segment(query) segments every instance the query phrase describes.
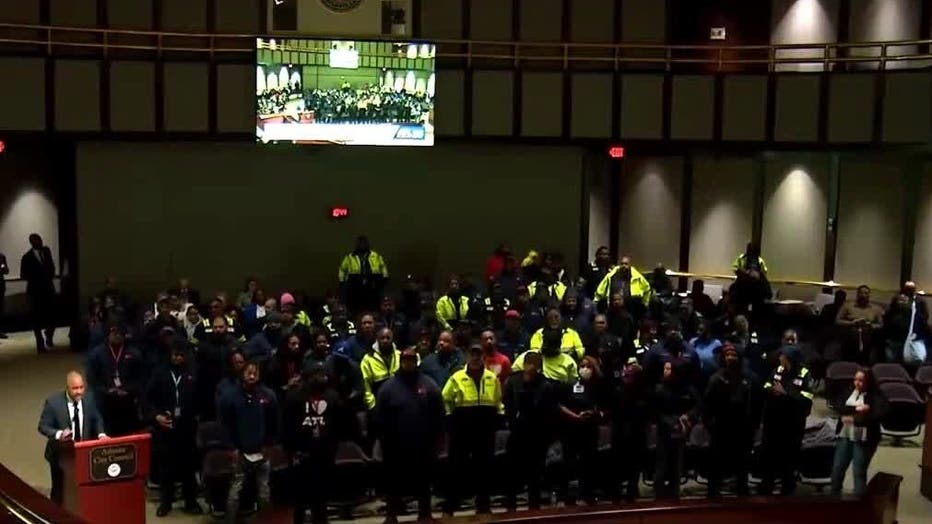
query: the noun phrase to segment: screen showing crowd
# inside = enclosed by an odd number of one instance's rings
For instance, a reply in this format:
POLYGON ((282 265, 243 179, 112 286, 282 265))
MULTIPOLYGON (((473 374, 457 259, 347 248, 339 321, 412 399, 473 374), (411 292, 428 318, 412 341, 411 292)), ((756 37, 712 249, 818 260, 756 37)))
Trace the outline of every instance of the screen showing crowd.
POLYGON ((402 145, 431 146, 434 142, 435 45, 429 43, 303 39, 259 39, 257 43, 257 108, 256 131, 257 141, 264 143, 329 143, 351 145, 402 145))

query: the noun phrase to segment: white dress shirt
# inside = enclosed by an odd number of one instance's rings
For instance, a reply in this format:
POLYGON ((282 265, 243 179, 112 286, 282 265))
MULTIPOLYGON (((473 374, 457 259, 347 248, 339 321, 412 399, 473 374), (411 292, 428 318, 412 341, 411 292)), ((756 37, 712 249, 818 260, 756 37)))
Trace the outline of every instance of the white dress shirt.
MULTIPOLYGON (((74 419, 75 402, 69 397, 67 403, 69 418, 69 427, 73 439, 75 434, 74 419)), ((77 402, 78 417, 82 431, 82 435, 79 436, 83 439, 87 432, 85 422, 83 403, 83 399, 77 402)), ((56 440, 60 440, 64 430, 57 431, 55 436, 56 440)), ((102 433, 96 436, 99 439, 107 436, 102 433)))

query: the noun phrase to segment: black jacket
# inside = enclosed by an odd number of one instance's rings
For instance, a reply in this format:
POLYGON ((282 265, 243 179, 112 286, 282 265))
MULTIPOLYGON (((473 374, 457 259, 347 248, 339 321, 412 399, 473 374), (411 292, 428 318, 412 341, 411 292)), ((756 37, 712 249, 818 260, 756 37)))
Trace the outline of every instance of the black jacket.
POLYGON ((38 260, 33 249, 28 250, 21 258, 21 269, 20 274, 23 279, 27 281, 26 294, 36 296, 50 294, 54 294, 54 288, 53 281, 55 273, 55 266, 50 249, 46 246, 42 246, 39 250, 42 257, 42 262, 38 260))
POLYGON ((210 339, 203 341, 198 345, 196 357, 196 368, 198 376, 197 384, 198 388, 197 396, 200 416, 207 420, 212 420, 216 417, 214 412, 215 404, 215 394, 219 383, 224 376, 228 366, 229 354, 236 344, 232 336, 228 335, 219 340, 210 339))
POLYGON ((754 383, 750 377, 739 371, 738 375, 733 375, 724 369, 720 369, 709 379, 703 399, 703 418, 707 428, 712 432, 721 431, 726 433, 743 432, 749 432, 757 418, 756 414, 757 396, 754 389, 754 383))
POLYGON ((505 384, 503 391, 503 400, 507 421, 512 433, 547 439, 552 433, 553 424, 556 419, 558 402, 557 392, 553 382, 545 379, 542 375, 529 382, 525 381, 522 373, 516 373, 509 377, 505 384))
POLYGON ((331 461, 336 453, 338 443, 342 440, 347 440, 352 414, 335 390, 327 388, 320 392, 315 392, 307 385, 289 391, 285 401, 282 420, 283 427, 282 442, 286 450, 293 453, 298 453, 321 457, 329 457, 331 461))
POLYGON ((90 351, 87 358, 86 371, 87 384, 99 399, 103 399, 109 389, 116 387, 115 380, 116 375, 119 375, 120 384, 119 388, 124 390, 134 398, 139 398, 145 387, 145 377, 146 369, 140 353, 133 348, 124 346, 118 365, 115 360, 109 346, 105 344, 96 347, 90 351))
POLYGON ((154 434, 168 431, 155 421, 155 416, 169 414, 173 417, 174 426, 172 431, 179 432, 188 432, 193 435, 196 425, 197 408, 195 395, 196 389, 196 380, 194 374, 188 369, 178 370, 173 377, 171 368, 162 368, 155 372, 147 387, 143 407, 144 418, 153 425, 154 434), (176 394, 175 377, 179 377, 176 403, 176 394), (176 407, 180 408, 180 416, 174 416, 176 407))
MULTIPOLYGON (((856 413, 853 408, 846 407, 845 403, 852 393, 854 389, 853 384, 838 393, 834 405, 841 407, 841 415, 853 415, 856 426, 867 427, 867 441, 869 445, 875 446, 881 441, 881 432, 880 423, 889 412, 890 407, 885 397, 877 390, 865 392, 864 403, 871 408, 866 414, 856 413)), ((843 426, 840 415, 836 427, 837 434, 843 426)))
POLYGON ((242 386, 230 391, 220 398, 218 408, 218 417, 235 448, 243 453, 256 453, 261 452, 263 447, 273 444, 279 435, 279 421, 278 402, 274 392, 258 384, 253 392, 247 392, 242 386))
POLYGON ((661 382, 655 386, 651 400, 659 437, 679 439, 689 439, 689 428, 683 428, 680 422, 681 417, 685 415, 691 425, 698 419, 699 395, 693 387, 682 383, 670 382, 661 382))
POLYGON ((379 437, 386 454, 396 453, 396 459, 410 454, 413 457, 433 459, 442 432, 444 416, 444 410, 440 390, 430 378, 418 371, 417 380, 411 383, 398 376, 388 379, 379 390, 373 416, 374 430, 379 437))

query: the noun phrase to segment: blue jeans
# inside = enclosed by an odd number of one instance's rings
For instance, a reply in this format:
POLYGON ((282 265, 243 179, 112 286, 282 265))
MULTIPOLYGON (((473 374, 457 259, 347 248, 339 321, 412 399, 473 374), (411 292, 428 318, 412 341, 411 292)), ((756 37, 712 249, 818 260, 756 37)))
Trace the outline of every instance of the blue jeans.
POLYGON ((845 475, 849 465, 853 467, 854 487, 854 495, 859 496, 863 495, 866 485, 868 468, 873 455, 876 450, 876 446, 863 442, 856 442, 843 438, 837 438, 832 473, 831 491, 833 495, 841 495, 845 475))

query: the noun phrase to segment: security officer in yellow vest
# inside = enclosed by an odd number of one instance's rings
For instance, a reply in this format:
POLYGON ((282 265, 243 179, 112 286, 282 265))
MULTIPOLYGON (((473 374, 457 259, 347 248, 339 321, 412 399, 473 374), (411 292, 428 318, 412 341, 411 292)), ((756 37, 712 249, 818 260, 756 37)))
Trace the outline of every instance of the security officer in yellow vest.
POLYGON ((801 364, 802 356, 797 346, 783 346, 780 351, 778 366, 764 385, 764 392, 762 458, 763 473, 759 491, 761 495, 772 495, 775 476, 781 478, 781 495, 792 495, 796 487, 795 474, 804 433, 806 419, 811 410, 813 397, 812 386, 812 377, 808 369, 801 364))
POLYGON ((530 349, 517 357, 511 366, 514 374, 523 370, 526 356, 530 353, 542 353, 542 373, 546 379, 559 383, 572 384, 577 379, 578 373, 576 360, 569 354, 561 350, 563 335, 562 330, 547 330, 542 333, 542 343, 540 349, 530 349))
POLYGON ((760 311, 766 300, 772 297, 771 287, 767 278, 768 270, 766 263, 760 253, 760 248, 755 242, 749 242, 744 253, 738 255, 732 265, 736 280, 729 290, 732 302, 737 306, 739 313, 749 312, 754 313, 760 311))
POLYGON ((359 236, 353 251, 344 257, 339 267, 338 276, 345 303, 352 314, 356 315, 366 311, 375 311, 389 275, 384 259, 376 252, 370 249, 368 238, 364 236, 359 236))
POLYGON ((632 258, 626 255, 621 257, 619 265, 609 271, 597 287, 595 294, 595 299, 601 312, 605 310, 609 298, 613 292, 622 292, 625 306, 638 323, 646 311, 651 299, 651 288, 648 281, 632 264, 632 258))
POLYGON ((193 343, 196 344, 206 339, 212 333, 212 319, 218 316, 224 316, 227 326, 225 333, 232 335, 241 342, 245 342, 245 339, 239 331, 235 316, 231 315, 224 311, 223 301, 218 298, 215 298, 209 302, 209 314, 203 317, 201 321, 201 325, 196 327, 193 336, 193 343))
POLYGON ((436 303, 436 318, 440 325, 442 330, 451 330, 468 319, 470 304, 470 299, 468 295, 463 292, 461 280, 459 276, 454 275, 450 279, 447 293, 439 298, 436 303))
POLYGON ((398 371, 400 363, 400 353, 396 348, 393 342, 393 332, 385 327, 377 332, 376 341, 360 363, 360 369, 363 380, 364 399, 368 410, 372 410, 375 406, 378 392, 383 383, 390 378, 398 371))
POLYGON ((577 331, 568 327, 563 327, 562 316, 559 310, 553 307, 547 311, 546 318, 544 327, 536 331, 532 336, 529 343, 530 350, 542 350, 544 338, 548 332, 557 333, 560 341, 560 349, 565 353, 572 357, 577 362, 585 356, 585 348, 577 331))
POLYGON ((484 367, 480 345, 473 345, 470 349, 466 366, 452 375, 442 390, 442 396, 448 420, 449 448, 449 458, 451 466, 451 485, 443 509, 444 515, 452 517, 469 488, 475 489, 477 514, 490 514, 490 488, 495 449, 495 436, 504 415, 501 385, 496 375, 484 367))
POLYGON ((494 280, 490 284, 490 291, 488 296, 477 300, 470 309, 470 313, 477 326, 484 328, 489 328, 495 330, 500 330, 504 328, 505 314, 511 306, 510 300, 504 295, 500 281, 494 280))
POLYGON ((552 304, 559 304, 562 300, 567 288, 566 284, 559 280, 548 265, 541 266, 541 278, 528 285, 528 291, 532 299, 539 302, 547 302, 539 304, 542 306, 548 306, 552 304))

